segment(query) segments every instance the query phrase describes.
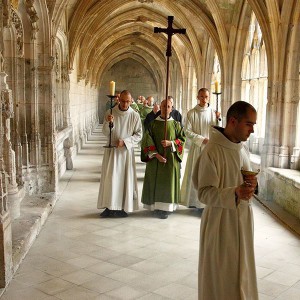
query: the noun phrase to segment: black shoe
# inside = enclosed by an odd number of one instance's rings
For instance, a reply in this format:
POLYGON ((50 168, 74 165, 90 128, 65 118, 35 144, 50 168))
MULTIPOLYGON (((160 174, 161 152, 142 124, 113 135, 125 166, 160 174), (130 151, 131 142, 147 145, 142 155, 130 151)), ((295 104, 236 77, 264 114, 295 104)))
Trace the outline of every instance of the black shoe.
POLYGON ((168 217, 168 212, 166 211, 160 210, 158 213, 158 218, 163 219, 167 219, 168 217))
POLYGON ((123 217, 128 217, 128 215, 124 210, 123 208, 119 213, 119 217, 125 218, 123 217))
POLYGON ((112 212, 107 208, 105 208, 105 209, 100 215, 101 218, 108 218, 110 216, 110 212, 112 212))
POLYGON ((197 208, 197 210, 200 214, 201 216, 204 210, 204 208, 197 208))
POLYGON ((111 210, 110 213, 109 217, 114 218, 121 218, 128 217, 128 214, 123 210, 111 210))

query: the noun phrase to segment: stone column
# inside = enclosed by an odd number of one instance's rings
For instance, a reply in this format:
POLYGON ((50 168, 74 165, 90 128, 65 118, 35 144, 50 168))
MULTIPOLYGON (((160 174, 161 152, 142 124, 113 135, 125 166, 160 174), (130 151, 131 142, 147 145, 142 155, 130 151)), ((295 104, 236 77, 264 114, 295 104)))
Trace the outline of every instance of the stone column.
POLYGON ((0 170, 1 168, 0 179, 0 288, 5 288, 11 279, 13 275, 12 248, 12 240, 11 221, 8 210, 7 203, 7 176, 3 169, 3 160, 1 159, 1 165, 0 170))
MULTIPOLYGON (((5 81, 5 76, 2 76, 1 81, 1 100, 0 127, 0 288, 4 288, 8 283, 12 277, 13 273, 12 252, 12 241, 11 222, 8 209, 7 202, 7 174, 5 174, 3 157, 4 143, 3 112, 6 109, 2 102, 3 96, 2 91, 3 87, 2 83, 6 82, 5 81)), ((3 39, 3 24, 8 22, 10 8, 8 3, 4 1, 0 1, 0 72, 4 74, 3 39)))
POLYGON ((2 111, 3 145, 3 157, 5 164, 6 171, 8 175, 7 197, 8 197, 9 208, 12 219, 17 219, 20 215, 20 203, 24 196, 24 192, 19 190, 18 185, 16 179, 16 169, 15 152, 12 147, 10 136, 10 120, 13 116, 13 107, 12 94, 8 87, 6 83, 6 78, 7 74, 4 72, 0 72, 0 79, 1 99, 2 111))

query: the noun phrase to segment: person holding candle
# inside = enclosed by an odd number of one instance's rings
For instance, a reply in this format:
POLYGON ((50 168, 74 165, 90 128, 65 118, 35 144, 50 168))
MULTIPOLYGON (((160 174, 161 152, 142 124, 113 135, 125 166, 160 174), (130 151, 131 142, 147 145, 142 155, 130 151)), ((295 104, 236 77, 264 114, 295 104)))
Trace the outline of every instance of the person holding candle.
POLYGON ((105 148, 104 153, 97 208, 99 209, 106 209, 99 215, 104 218, 109 217, 126 217, 127 213, 138 209, 138 192, 136 171, 135 160, 134 147, 138 145, 142 137, 142 125, 140 119, 139 114, 130 107, 132 97, 129 91, 125 90, 120 93, 120 103, 112 109, 112 113, 107 110, 103 125, 103 134, 108 137, 110 136, 110 126, 111 128, 111 144, 114 146, 110 148, 105 148))
POLYGON ((181 187, 181 204, 182 204, 190 208, 198 208, 202 211, 205 205, 198 201, 197 196, 197 191, 193 185, 191 179, 193 168, 201 152, 209 141, 209 131, 211 126, 215 124, 215 120, 220 118, 220 113, 213 110, 209 104, 210 95, 209 90, 205 88, 201 88, 198 92, 197 98, 199 103, 192 109, 188 111, 186 119, 185 134, 191 140, 191 144, 188 156, 184 175, 181 187))
POLYGON ((257 179, 254 172, 249 172, 243 177, 241 170, 251 170, 250 156, 248 149, 244 143, 254 131, 257 115, 255 108, 249 103, 242 101, 237 101, 228 110, 226 118, 227 123, 225 128, 211 126, 210 141, 200 155, 195 167, 192 180, 197 188, 199 201, 206 205, 202 216, 200 231, 200 248, 198 282, 198 300, 241 299, 258 300, 253 237, 253 215, 250 201, 257 185, 257 179))

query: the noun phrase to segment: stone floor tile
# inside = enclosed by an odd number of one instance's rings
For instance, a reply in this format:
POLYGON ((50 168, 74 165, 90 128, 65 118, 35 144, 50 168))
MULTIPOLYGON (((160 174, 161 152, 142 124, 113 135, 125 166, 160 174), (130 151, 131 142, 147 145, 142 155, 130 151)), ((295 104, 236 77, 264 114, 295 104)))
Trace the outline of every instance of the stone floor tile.
POLYGON ((126 255, 122 255, 115 257, 114 257, 108 260, 107 262, 110 262, 116 265, 123 267, 128 267, 133 265, 142 261, 142 259, 140 258, 124 254, 126 255))
POLYGON ((19 282, 28 285, 32 285, 43 282, 47 281, 53 278, 53 276, 39 270, 34 269, 25 273, 19 274, 17 274, 13 277, 19 282))
POLYGON ((109 263, 104 261, 95 265, 85 268, 88 271, 101 275, 108 275, 120 269, 120 266, 112 263, 109 263))
POLYGON ((299 300, 300 298, 300 291, 299 289, 291 288, 281 294, 275 299, 277 300, 299 300))
POLYGON ((170 298, 167 298, 157 294, 153 293, 148 293, 150 294, 147 294, 137 299, 140 300, 170 300, 170 298))
POLYGON ((99 293, 105 293, 120 287, 123 285, 119 281, 109 278, 102 276, 98 276, 97 278, 90 281, 86 282, 83 284, 81 286, 90 290, 92 290, 99 293))
POLYGON ((42 300, 50 296, 32 287, 29 287, 29 288, 18 290, 9 289, 1 298, 1 300, 42 300))
POLYGON ((64 280, 68 281, 77 285, 80 285, 97 277, 100 277, 96 274, 83 269, 72 273, 60 277, 64 280))
POLYGON ((259 280, 258 281, 258 289, 259 293, 266 294, 264 295, 276 297, 283 293, 285 291, 289 289, 289 286, 284 285, 273 282, 263 279, 259 280))
POLYGON ((182 284, 172 283, 164 287, 162 287, 154 291, 154 293, 161 295, 165 297, 169 297, 171 299, 181 300, 188 299, 189 296, 192 296, 194 298, 197 294, 197 290, 183 285, 182 284))
POLYGON ((300 274, 299 272, 298 276, 290 274, 288 275, 290 276, 286 276, 286 273, 281 272, 277 271, 273 271, 270 275, 265 276, 264 279, 269 281, 287 286, 291 287, 292 286, 297 283, 300 279, 300 274))
POLYGON ((259 293, 259 300, 271 300, 275 299, 275 297, 266 295, 264 294, 259 293))
POLYGON ((105 276, 116 280, 117 280, 123 283, 129 283, 133 281, 143 277, 144 275, 143 273, 127 268, 124 268, 120 269, 105 276))
POLYGON ((274 270, 272 269, 262 267, 258 266, 256 266, 256 274, 258 279, 261 279, 265 277, 274 272, 274 270))
POLYGON ((100 263, 100 260, 99 260, 87 255, 82 255, 82 256, 71 259, 66 262, 70 264, 82 268, 84 268, 95 265, 95 264, 100 263))
POLYGON ((71 288, 64 291, 55 295, 58 299, 65 300, 92 300, 96 299, 97 296, 99 296, 99 293, 98 293, 82 287, 73 287, 75 288, 71 288))
MULTIPOLYGON (((140 205, 140 210, 129 214, 129 218, 119 219, 100 219, 99 214, 102 210, 96 209, 101 171, 101 160, 103 156, 105 139, 101 137, 99 127, 93 137, 93 141, 87 141, 74 160, 74 169, 66 172, 60 180, 59 198, 53 211, 1 299, 8 300, 47 300, 56 299, 89 300, 100 299, 105 300, 136 299, 151 300, 178 299, 197 300, 197 274, 199 254, 199 238, 201 215, 195 210, 186 208, 182 206, 166 220, 160 220, 140 205)), ((262 207, 255 200, 252 204, 254 213, 255 243, 255 250, 259 295, 259 300, 284 299, 297 299, 300 288, 300 239, 288 230, 262 207)), ((139 149, 135 150, 138 173, 138 189, 141 196, 145 164, 139 161, 139 149)))
POLYGON ((63 291, 70 288, 70 287, 74 287, 74 284, 71 283, 67 281, 63 280, 59 278, 54 278, 54 279, 38 284, 33 287, 49 295, 54 295, 63 291))
POLYGON ((116 299, 125 300, 131 300, 138 299, 147 293, 144 291, 133 288, 129 286, 124 286, 114 290, 107 293, 105 294, 107 295, 115 297, 116 299))

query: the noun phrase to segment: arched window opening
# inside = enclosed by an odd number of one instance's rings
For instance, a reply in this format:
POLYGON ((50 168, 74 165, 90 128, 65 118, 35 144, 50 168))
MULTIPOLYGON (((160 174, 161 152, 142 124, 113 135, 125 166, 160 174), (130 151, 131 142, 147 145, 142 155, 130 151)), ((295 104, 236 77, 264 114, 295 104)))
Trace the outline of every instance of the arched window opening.
POLYGON ((215 52, 213 67, 212 79, 211 84, 210 91, 211 89, 210 105, 212 105, 213 109, 217 109, 218 107, 218 111, 221 112, 221 106, 222 94, 218 95, 218 106, 217 103, 217 95, 213 93, 220 92, 221 92, 221 69, 219 59, 217 53, 215 52))
POLYGON ((265 135, 267 96, 268 75, 267 68, 267 60, 265 46, 262 36, 262 33, 254 13, 252 13, 247 42, 245 46, 241 78, 242 76, 242 86, 241 90, 242 100, 249 102, 257 109, 257 123, 254 134, 251 137, 249 141, 249 147, 252 153, 259 154, 261 153, 265 135))

